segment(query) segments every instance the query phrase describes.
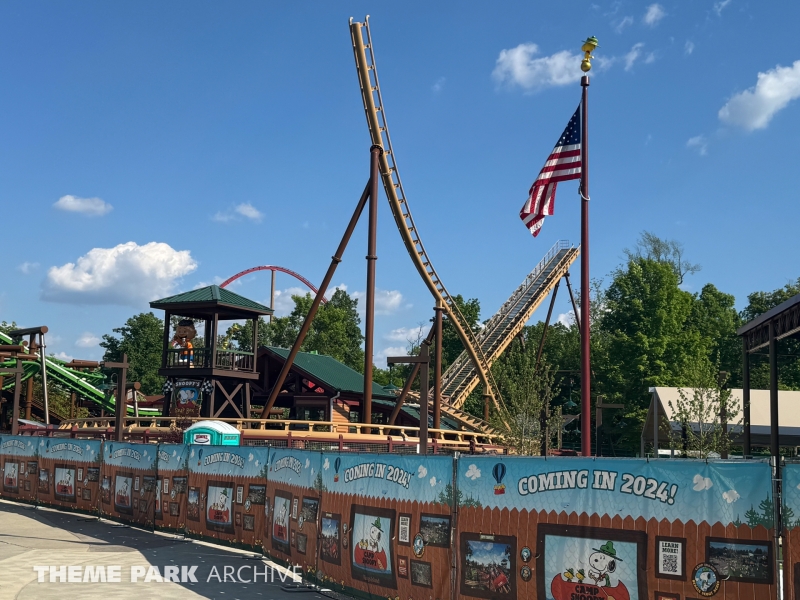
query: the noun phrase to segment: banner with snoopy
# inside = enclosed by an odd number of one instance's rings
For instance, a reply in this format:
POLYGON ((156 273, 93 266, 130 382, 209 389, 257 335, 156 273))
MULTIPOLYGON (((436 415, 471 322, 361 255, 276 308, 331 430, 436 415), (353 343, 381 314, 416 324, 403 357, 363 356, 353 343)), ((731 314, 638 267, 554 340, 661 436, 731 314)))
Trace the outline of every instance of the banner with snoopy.
POLYGON ((319 511, 322 486, 321 464, 323 455, 319 452, 277 448, 271 450, 267 484, 267 500, 262 509, 265 515, 263 545, 264 552, 280 561, 300 566, 310 574, 316 573, 318 549, 319 511))
POLYGON ((150 529, 154 528, 155 510, 155 502, 158 495, 157 488, 158 446, 153 444, 129 443, 111 441, 106 441, 103 445, 103 461, 100 488, 100 512, 111 519, 140 526, 150 529))
POLYGON ((254 549, 261 548, 264 516, 263 507, 254 501, 254 496, 263 497, 267 478, 269 447, 191 445, 188 451, 188 486, 186 504, 186 533, 194 537, 216 540, 229 544, 254 549))
POLYGON ((154 501, 154 511, 155 527, 160 530, 176 532, 183 532, 185 528, 187 504, 188 480, 188 465, 190 446, 182 444, 160 444, 157 451, 158 457, 156 480, 156 493, 154 501))
POLYGON ((17 436, 1 436, 0 441, 0 469, 2 470, 3 484, 0 490, 0 495, 10 500, 26 502, 35 502, 37 495, 39 471, 38 467, 39 447, 37 438, 17 436))
POLYGON ((453 458, 445 456, 404 456, 387 454, 323 453, 320 478, 322 504, 320 518, 321 536, 318 573, 325 585, 341 591, 356 591, 386 598, 449 598, 453 532, 453 458))
MULTIPOLYGON (((50 505, 86 512, 96 511, 99 494, 102 459, 102 442, 98 440, 88 440, 65 438, 33 438, 38 454, 38 477, 37 500, 39 504, 50 505)), ((16 439, 29 440, 25 436, 16 439)))
POLYGON ((457 465, 459 556, 458 593, 460 597, 571 600, 575 598, 629 600, 720 597, 764 598, 774 591, 775 577, 771 535, 773 506, 770 465, 761 461, 727 461, 549 458, 463 456, 457 465))

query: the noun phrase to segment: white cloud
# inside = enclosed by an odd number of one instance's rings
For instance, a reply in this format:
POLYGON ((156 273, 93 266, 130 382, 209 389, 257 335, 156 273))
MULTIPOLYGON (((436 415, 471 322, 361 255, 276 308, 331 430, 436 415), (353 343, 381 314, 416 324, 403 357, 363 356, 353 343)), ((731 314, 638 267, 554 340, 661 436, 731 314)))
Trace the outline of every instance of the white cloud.
POLYGON ((79 304, 113 304, 139 306, 143 303, 172 294, 176 281, 196 269, 197 264, 188 250, 175 250, 166 243, 152 242, 140 246, 133 241, 110 248, 95 248, 73 262, 51 267, 43 285, 41 297, 46 301, 79 304))
POLYGON ((714 485, 710 478, 704 477, 700 474, 696 474, 693 479, 693 491, 702 491, 710 489, 714 485))
POLYGON ((401 306, 403 299, 402 293, 397 290, 386 290, 376 289, 375 300, 375 310, 376 314, 382 314, 386 315, 394 313, 401 306))
POLYGON ((644 47, 644 43, 641 42, 634 45, 631 49, 623 58, 625 62, 625 71, 629 71, 633 66, 636 61, 640 57, 642 48, 644 47))
MULTIPOLYGON (((295 295, 305 296, 306 294, 311 293, 309 289, 299 287, 292 287, 282 290, 275 290, 275 306, 270 307, 275 311, 275 316, 285 316, 291 313, 295 306, 292 296, 295 295)), ((265 303, 269 304, 269 299, 267 299, 265 303)))
POLYGON ((646 24, 652 27, 656 26, 660 20, 666 16, 666 13, 663 7, 659 4, 655 3, 650 5, 647 9, 645 15, 643 19, 646 24))
POLYGON ((574 315, 571 311, 566 313, 562 313, 558 315, 557 322, 567 327, 572 327, 575 323, 574 315))
POLYGON ((632 16, 625 16, 625 17, 612 24, 616 33, 621 33, 627 27, 633 24, 634 20, 632 16))
POLYGON ((246 218, 255 222, 260 222, 264 216, 262 212, 249 203, 242 203, 226 211, 217 212, 212 218, 213 221, 224 223, 241 220, 240 217, 246 218))
POLYGON ((420 478, 424 478, 427 474, 427 468, 423 465, 419 465, 418 470, 418 477, 420 478))
POLYGON ((27 275, 38 269, 40 265, 38 262, 28 262, 26 261, 19 265, 18 265, 17 269, 24 274, 27 275))
POLYGON ((330 467, 330 462, 328 457, 326 457, 323 464, 323 469, 327 471, 330 467))
POLYGON ((769 71, 758 73, 756 86, 735 95, 720 109, 718 116, 723 121, 750 131, 766 128, 773 116, 788 105, 790 101, 800 97, 800 59, 790 67, 777 66, 769 71))
MULTIPOLYGON (((397 290, 383 290, 376 287, 375 294, 375 314, 380 315, 387 315, 394 314, 403 304, 403 294, 397 290)), ((366 299, 366 292, 358 291, 352 293, 352 297, 359 300, 358 312, 364 315, 366 299)), ((405 306, 410 308, 410 305, 405 306)))
POLYGON ((90 216, 102 216, 109 212, 114 208, 110 204, 97 197, 91 198, 82 198, 70 195, 65 195, 60 198, 53 206, 58 209, 70 212, 75 212, 90 216))
MULTIPOLYGON (((212 285, 219 285, 226 280, 219 276, 215 276, 209 281, 201 281, 197 283, 193 286, 193 289, 198 289, 212 285)), ((227 287, 229 289, 238 285, 241 285, 241 280, 237 279, 232 282, 227 287)))
POLYGON ((71 362, 74 358, 73 356, 69 355, 62 351, 63 352, 56 353, 54 356, 58 359, 67 362, 71 362))
POLYGON ((655 52, 650 52, 645 59, 645 64, 652 64, 656 59, 655 52))
POLYGON ((500 85, 517 85, 527 90, 534 91, 550 87, 562 86, 577 82, 581 76, 580 63, 582 59, 582 55, 563 50, 548 56, 534 58, 539 52, 538 46, 533 43, 523 43, 514 48, 501 50, 491 77, 500 85))
POLYGON ((420 338, 424 338, 427 334, 431 326, 430 324, 421 324, 417 326, 409 328, 407 327, 402 327, 391 330, 389 333, 384 335, 384 338, 390 341, 403 342, 415 342, 420 338))
POLYGON ((685 43, 684 49, 684 53, 687 57, 688 56, 692 54, 695 48, 695 44, 688 40, 685 43))
POLYGON ((444 77, 439 77, 432 87, 432 91, 437 94, 441 92, 444 88, 446 82, 446 78, 444 77))
POLYGON ((481 472, 479 468, 474 464, 470 464, 466 473, 465 472, 465 476, 473 481, 481 477, 481 472))
POLYGON ((687 148, 692 148, 696 149, 701 156, 707 155, 708 141, 706 137, 702 135, 698 135, 693 137, 688 140, 686 144, 687 148))
POLYGON ((258 222, 262 220, 264 215, 257 209, 249 203, 243 203, 235 206, 235 212, 251 220, 258 222))
POLYGON ((75 341, 75 346, 83 348, 88 348, 97 346, 100 342, 101 338, 90 332, 85 332, 75 341))
POLYGON ((434 476, 432 476, 429 481, 431 487, 435 487, 437 484, 437 478, 434 476))
POLYGON ((310 466, 310 460, 308 457, 305 462, 305 467, 307 470, 310 466))
POLYGON ((229 212, 217 212, 212 218, 213 221, 224 223, 234 220, 235 216, 229 212))
POLYGON ((736 490, 732 489, 725 492, 723 492, 722 496, 727 502, 729 504, 737 501, 740 497, 739 493, 736 490))
POLYGON ((731 0, 721 0, 713 4, 713 9, 717 16, 721 16, 722 11, 730 4, 731 0))
POLYGON ((383 349, 373 356, 373 360, 376 365, 380 366, 385 363, 387 357, 392 356, 406 356, 408 351, 406 347, 398 346, 391 346, 383 349))

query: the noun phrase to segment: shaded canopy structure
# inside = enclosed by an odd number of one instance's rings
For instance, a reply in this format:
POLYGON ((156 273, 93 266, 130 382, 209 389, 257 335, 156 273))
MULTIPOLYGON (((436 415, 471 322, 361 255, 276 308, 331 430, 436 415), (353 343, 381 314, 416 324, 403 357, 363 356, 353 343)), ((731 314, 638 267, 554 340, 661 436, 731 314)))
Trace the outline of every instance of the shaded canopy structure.
MULTIPOLYGON (((651 387, 649 391, 652 397, 642 432, 642 446, 648 442, 653 442, 656 454, 660 445, 668 448, 672 437, 681 437, 683 426, 676 413, 682 394, 688 398, 694 394, 694 388, 664 387, 651 387), (655 415, 658 420, 658 429, 654 420, 655 415)), ((770 390, 750 390, 750 443, 755 446, 770 447, 771 437, 770 390)), ((781 447, 800 447, 800 391, 791 391, 781 390, 779 394, 779 407, 782 417, 782 421, 779 431, 779 443, 781 447)), ((743 409, 743 389, 732 389, 729 404, 737 408, 727 415, 727 429, 732 435, 732 441, 737 444, 744 444, 743 409)), ((696 421, 687 424, 696 434, 702 425, 696 421)))
POLYGON ((776 469, 780 468, 777 459, 780 452, 780 440, 779 421, 780 409, 778 388, 779 384, 778 371, 778 342, 783 339, 800 337, 800 293, 747 323, 736 332, 743 340, 743 378, 742 401, 743 423, 743 451, 746 456, 751 453, 752 434, 750 374, 750 359, 751 355, 766 347, 769 355, 770 448, 772 456, 776 458, 776 469))

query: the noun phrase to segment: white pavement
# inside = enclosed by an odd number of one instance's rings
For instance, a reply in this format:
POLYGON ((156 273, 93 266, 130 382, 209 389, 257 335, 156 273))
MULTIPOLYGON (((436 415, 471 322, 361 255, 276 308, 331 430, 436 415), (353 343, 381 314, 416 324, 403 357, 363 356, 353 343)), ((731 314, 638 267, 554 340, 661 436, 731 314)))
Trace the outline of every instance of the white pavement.
POLYGON ((86 516, 0 501, 0 600, 100 599, 105 600, 138 598, 201 599, 317 600, 323 597, 315 592, 287 592, 280 588, 293 580, 290 571, 252 554, 202 543, 183 540, 182 536, 162 535, 120 526, 108 521, 98 521, 86 516), (180 581, 182 568, 184 582, 159 582, 167 573, 166 567, 170 567, 180 581), (119 582, 100 581, 90 582, 92 576, 112 578, 115 567, 119 567, 119 582), (139 574, 137 582, 132 582, 132 575, 139 574), (36 566, 43 575, 40 583, 36 566))

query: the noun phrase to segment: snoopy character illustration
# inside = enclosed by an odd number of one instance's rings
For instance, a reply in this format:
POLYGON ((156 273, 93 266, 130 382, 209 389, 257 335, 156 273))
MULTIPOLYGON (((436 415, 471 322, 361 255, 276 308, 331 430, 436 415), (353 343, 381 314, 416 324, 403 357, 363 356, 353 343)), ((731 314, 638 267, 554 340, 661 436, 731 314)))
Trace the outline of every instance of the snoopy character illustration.
POLYGON ((610 579, 609 574, 616 571, 617 561, 623 561, 617 555, 612 541, 608 541, 598 548, 592 548, 593 552, 589 558, 589 563, 588 578, 594 581, 597 586, 610 586, 610 579))
POLYGON ((382 535, 382 529, 380 519, 376 518, 375 522, 371 524, 367 538, 363 539, 359 542, 359 545, 362 549, 377 553, 380 551, 380 542, 382 535))

